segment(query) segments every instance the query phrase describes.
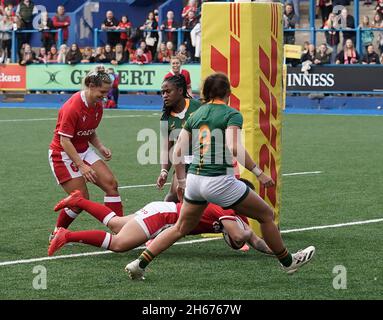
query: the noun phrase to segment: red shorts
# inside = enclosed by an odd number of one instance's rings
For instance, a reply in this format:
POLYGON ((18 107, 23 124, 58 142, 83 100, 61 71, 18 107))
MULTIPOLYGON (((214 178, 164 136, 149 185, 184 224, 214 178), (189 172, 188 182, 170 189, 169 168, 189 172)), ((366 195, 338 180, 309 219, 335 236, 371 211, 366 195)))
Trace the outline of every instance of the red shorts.
POLYGON ((135 219, 141 227, 145 233, 148 239, 153 239, 161 232, 167 228, 175 224, 178 218, 177 207, 175 203, 171 202, 152 202, 147 205, 135 213, 135 219))
MULTIPOLYGON (((49 150, 49 163, 51 167, 52 172, 55 177, 58 184, 62 184, 74 178, 81 177, 82 175, 80 171, 66 153, 64 152, 49 150)), ((80 158, 88 165, 91 165, 97 161, 102 159, 95 153, 93 149, 89 148, 83 153, 79 153, 80 158)))

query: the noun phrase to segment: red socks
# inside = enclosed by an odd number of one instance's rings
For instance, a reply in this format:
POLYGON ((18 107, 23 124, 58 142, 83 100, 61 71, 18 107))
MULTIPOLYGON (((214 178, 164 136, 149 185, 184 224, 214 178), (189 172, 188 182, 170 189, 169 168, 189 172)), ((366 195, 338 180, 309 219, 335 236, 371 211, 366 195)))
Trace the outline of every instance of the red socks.
POLYGON ((117 214, 111 209, 101 204, 83 198, 78 202, 77 206, 86 211, 106 226, 107 226, 108 222, 117 214))
POLYGON ((104 231, 98 230, 91 230, 87 231, 81 231, 71 232, 67 233, 65 237, 67 242, 74 242, 83 243, 94 246, 99 247, 106 249, 109 249, 110 244, 112 239, 112 235, 111 234, 104 231))
POLYGON ((121 198, 119 195, 115 196, 116 195, 111 196, 107 195, 104 198, 104 204, 115 212, 117 216, 123 217, 123 208, 121 200, 121 198))
POLYGON ((62 227, 67 229, 68 227, 74 220, 78 215, 79 214, 75 212, 68 208, 65 208, 60 211, 56 224, 56 228, 62 227))

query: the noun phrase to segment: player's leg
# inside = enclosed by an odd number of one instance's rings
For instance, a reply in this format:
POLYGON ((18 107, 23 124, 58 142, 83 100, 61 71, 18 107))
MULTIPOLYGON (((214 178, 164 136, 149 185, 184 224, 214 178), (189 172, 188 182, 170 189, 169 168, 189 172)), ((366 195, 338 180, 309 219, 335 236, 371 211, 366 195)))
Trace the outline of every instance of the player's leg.
POLYGON ((95 170, 97 176, 96 181, 96 185, 100 187, 105 193, 104 201, 105 205, 112 209, 118 216, 123 216, 123 208, 120 195, 118 189, 118 184, 116 179, 112 172, 103 160, 99 160, 91 164, 92 169, 95 170))
POLYGON ((167 249, 178 240, 193 230, 197 226, 200 219, 207 204, 192 204, 185 201, 182 206, 180 216, 175 225, 165 230, 158 235, 141 254, 138 259, 135 260, 128 264, 125 269, 128 272, 131 279, 143 279, 146 266, 159 254, 167 249))
POLYGON ((274 214, 271 208, 261 197, 251 190, 249 190, 247 196, 240 202, 233 206, 233 209, 239 214, 247 216, 256 220, 260 223, 260 227, 265 241, 288 273, 296 272, 297 268, 311 260, 315 252, 315 248, 311 246, 305 249, 300 254, 299 252, 293 255, 289 253, 283 242, 281 235, 273 220, 274 214))
POLYGON ((164 201, 169 202, 179 202, 176 191, 177 185, 178 183, 177 178, 175 174, 173 174, 171 182, 171 185, 169 190, 167 194, 164 199, 164 201))
MULTIPOLYGON (((57 151, 49 150, 48 159, 52 172, 58 184, 60 184, 64 191, 69 194, 75 190, 80 190, 84 197, 89 197, 88 190, 84 179, 78 169, 73 163, 66 153, 57 151)), ((78 215, 81 211, 80 209, 76 208, 71 209, 67 208, 63 208, 59 214, 56 224, 55 230, 60 227, 67 228, 73 221, 78 215)), ((50 240, 53 236, 54 232, 50 235, 50 240)), ((83 157, 83 154, 80 154, 80 157, 83 157)))
POLYGON ((130 250, 139 246, 145 243, 149 239, 147 235, 138 222, 134 219, 130 219, 127 223, 125 223, 118 234, 112 237, 111 243, 108 249, 117 252, 122 252, 130 250))

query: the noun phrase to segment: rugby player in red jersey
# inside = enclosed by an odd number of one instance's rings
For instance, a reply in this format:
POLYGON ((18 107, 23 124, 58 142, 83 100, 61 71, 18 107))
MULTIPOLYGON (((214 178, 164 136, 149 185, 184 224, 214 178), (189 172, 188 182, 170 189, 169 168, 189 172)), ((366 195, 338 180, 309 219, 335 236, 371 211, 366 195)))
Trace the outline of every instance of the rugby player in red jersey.
MULTIPOLYGON (((49 150, 49 162, 53 173, 57 181, 68 194, 79 189, 86 199, 89 195, 86 183, 91 181, 105 192, 104 204, 120 216, 124 215, 116 179, 110 169, 90 145, 90 143, 107 162, 112 158, 111 150, 105 147, 97 135, 96 130, 102 118, 103 112, 103 102, 111 88, 112 82, 108 74, 103 71, 97 70, 89 73, 84 80, 85 89, 74 94, 60 109, 54 135, 49 150)), ((72 208, 63 208, 58 217, 55 228, 50 237, 50 241, 59 227, 67 228, 82 209, 74 207, 72 208)))
POLYGON ((187 86, 187 93, 192 97, 191 79, 190 74, 187 70, 181 68, 182 64, 180 57, 176 56, 172 56, 170 62, 171 68, 170 72, 165 75, 164 80, 165 80, 176 75, 182 74, 185 78, 187 86))
MULTIPOLYGON (((175 224, 179 216, 182 204, 171 202, 151 202, 135 213, 124 217, 118 217, 112 210, 105 206, 86 199, 82 196, 80 191, 74 191, 71 195, 59 202, 53 210, 57 211, 65 207, 78 207, 88 212, 99 221, 109 228, 114 234, 99 230, 71 231, 64 228, 60 228, 48 248, 48 255, 51 256, 68 242, 78 242, 110 250, 116 252, 125 252, 145 243, 147 240, 152 239, 165 229, 175 224)), ((209 204, 205 210, 198 226, 189 234, 194 235, 205 233, 220 233, 224 228, 232 240, 239 243, 248 242, 255 250, 268 254, 273 254, 263 240, 255 235, 248 225, 248 221, 246 217, 236 215, 235 211, 231 209, 226 210, 214 204, 209 204), (243 222, 244 228, 239 227, 237 220, 243 222)))

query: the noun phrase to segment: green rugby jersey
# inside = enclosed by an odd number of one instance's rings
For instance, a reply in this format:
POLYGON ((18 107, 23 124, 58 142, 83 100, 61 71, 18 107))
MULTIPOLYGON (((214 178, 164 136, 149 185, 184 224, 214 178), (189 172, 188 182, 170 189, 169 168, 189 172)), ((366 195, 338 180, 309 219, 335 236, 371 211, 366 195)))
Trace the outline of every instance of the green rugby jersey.
POLYGON ((243 120, 241 113, 220 101, 215 100, 200 107, 187 121, 184 128, 192 134, 193 160, 188 172, 189 173, 206 176, 214 176, 230 174, 234 174, 233 164, 233 159, 231 154, 226 145, 225 130, 230 126, 237 126, 242 128, 243 120))
POLYGON ((163 115, 160 121, 167 121, 169 140, 175 142, 177 139, 181 130, 184 126, 189 117, 201 106, 201 102, 199 100, 189 99, 185 99, 186 104, 185 108, 182 112, 178 113, 171 112, 167 118, 163 115))

